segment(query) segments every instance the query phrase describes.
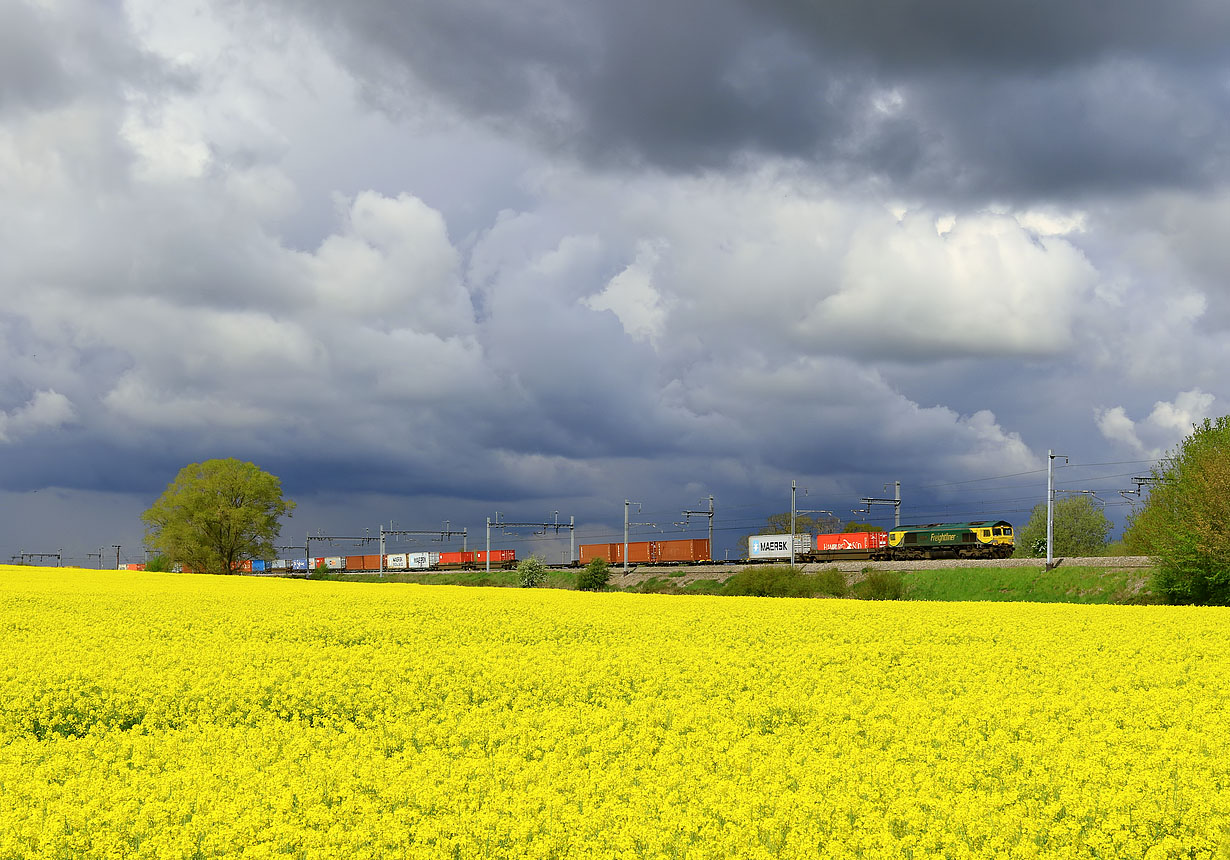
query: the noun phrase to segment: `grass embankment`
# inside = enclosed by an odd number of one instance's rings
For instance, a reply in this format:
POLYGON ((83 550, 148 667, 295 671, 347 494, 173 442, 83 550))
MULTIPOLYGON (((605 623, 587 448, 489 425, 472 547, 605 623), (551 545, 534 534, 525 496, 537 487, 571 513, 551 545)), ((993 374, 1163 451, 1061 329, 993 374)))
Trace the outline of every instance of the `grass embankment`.
POLYGON ((1061 566, 1048 572, 1044 566, 1003 568, 947 568, 903 572, 906 599, 941 601, 1020 601, 1092 604, 1133 604, 1162 602, 1149 589, 1150 570, 1061 566))
MULTIPOLYGON (((1132 604, 1161 602, 1149 590, 1149 570, 1064 566, 1048 572, 1042 567, 982 568, 964 567, 895 572, 885 571, 842 572, 832 568, 808 575, 779 566, 752 567, 721 580, 709 579, 682 581, 686 567, 668 575, 654 577, 622 587, 612 585, 606 590, 644 593, 826 597, 944 601, 1017 601, 1094 604, 1132 604)), ((314 579, 354 582, 393 582, 444 585, 520 587, 520 579, 516 570, 428 572, 424 573, 342 574, 313 575, 314 579)), ((576 588, 576 570, 548 570, 544 587, 570 589, 576 588)))

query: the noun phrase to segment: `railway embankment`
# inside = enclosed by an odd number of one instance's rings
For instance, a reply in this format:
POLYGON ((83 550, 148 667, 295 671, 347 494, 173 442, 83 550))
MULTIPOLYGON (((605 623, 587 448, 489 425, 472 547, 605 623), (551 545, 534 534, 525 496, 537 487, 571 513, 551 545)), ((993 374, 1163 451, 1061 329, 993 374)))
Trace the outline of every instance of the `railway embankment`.
MULTIPOLYGON (((806 575, 836 570, 841 571, 851 589, 874 571, 888 571, 901 579, 904 599, 927 600, 1016 601, 1131 604, 1159 602, 1148 589, 1151 567, 1148 557, 1091 557, 1055 559, 1055 566, 1048 571, 1043 559, 893 561, 889 562, 854 561, 801 565, 800 571, 806 575)), ((722 583, 747 567, 738 563, 679 567, 634 567, 625 575, 621 569, 612 568, 611 585, 622 590, 695 591, 707 581, 722 583)))

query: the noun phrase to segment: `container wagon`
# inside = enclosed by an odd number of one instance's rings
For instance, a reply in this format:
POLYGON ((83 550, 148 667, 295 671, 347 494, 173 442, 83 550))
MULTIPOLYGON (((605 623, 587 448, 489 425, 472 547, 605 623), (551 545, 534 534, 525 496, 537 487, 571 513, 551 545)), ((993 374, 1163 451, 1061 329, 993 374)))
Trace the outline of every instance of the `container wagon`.
MULTIPOLYGON (((651 564, 655 565, 688 564, 712 561, 709 539, 682 539, 678 540, 628 542, 627 547, 627 559, 629 564, 651 564)), ((584 544, 580 545, 580 564, 584 565, 596 558, 603 558, 611 565, 622 565, 624 561, 624 543, 584 544)))

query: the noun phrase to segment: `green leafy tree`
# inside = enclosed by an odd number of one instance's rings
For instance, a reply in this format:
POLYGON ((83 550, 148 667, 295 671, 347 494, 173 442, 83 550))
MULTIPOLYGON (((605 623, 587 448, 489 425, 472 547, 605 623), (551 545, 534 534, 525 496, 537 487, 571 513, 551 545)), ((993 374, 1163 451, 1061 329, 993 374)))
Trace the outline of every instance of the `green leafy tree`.
MULTIPOLYGON (((806 514, 796 514, 795 519, 796 533, 813 535, 835 533, 840 527, 840 520, 833 516, 823 515, 816 517, 806 514)), ((782 513, 772 515, 767 518, 764 534, 786 534, 790 532, 791 513, 787 511, 782 513)))
POLYGON ((1154 563, 1153 590, 1175 603, 1230 604, 1230 415, 1193 426, 1193 431, 1164 462, 1153 470, 1154 481, 1145 505, 1130 521, 1123 540, 1135 551, 1152 556, 1154 563))
POLYGON ((195 572, 208 573, 233 573, 241 560, 273 557, 273 544, 280 531, 279 517, 290 515, 296 503, 283 498, 280 480, 250 463, 231 458, 210 460, 185 466, 142 518, 146 526, 146 544, 157 552, 195 572))
POLYGON ((577 574, 577 586, 578 590, 601 591, 608 585, 610 575, 609 565, 604 557, 595 557, 577 574))
POLYGON ((841 533, 880 533, 885 531, 884 528, 867 523, 851 521, 844 524, 841 528, 841 533))
POLYGON ((532 556, 523 560, 518 564, 517 573, 521 586, 527 588, 536 587, 546 581, 546 569, 544 563, 536 557, 532 556))
MULTIPOLYGON (((1053 527, 1054 555, 1060 557, 1098 556, 1104 554, 1112 525, 1102 508, 1085 495, 1063 497, 1055 502, 1053 527)), ((1046 504, 1040 504, 1034 508, 1026 525, 1015 532, 1015 554, 1019 557, 1045 557, 1047 509, 1046 504)))

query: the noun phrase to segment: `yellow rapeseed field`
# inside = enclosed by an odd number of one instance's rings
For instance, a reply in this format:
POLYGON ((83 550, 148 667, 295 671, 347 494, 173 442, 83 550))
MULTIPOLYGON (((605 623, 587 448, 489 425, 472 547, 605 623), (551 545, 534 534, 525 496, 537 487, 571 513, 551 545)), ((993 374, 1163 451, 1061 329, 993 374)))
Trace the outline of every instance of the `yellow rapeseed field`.
POLYGON ((1220 609, 1009 604, 945 604, 668 596, 321 582, 9 567, 0 572, 0 858, 381 857, 771 858, 1026 857, 1173 858, 1230 856, 1230 611, 1220 609))

